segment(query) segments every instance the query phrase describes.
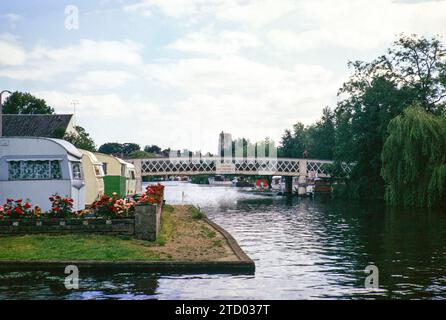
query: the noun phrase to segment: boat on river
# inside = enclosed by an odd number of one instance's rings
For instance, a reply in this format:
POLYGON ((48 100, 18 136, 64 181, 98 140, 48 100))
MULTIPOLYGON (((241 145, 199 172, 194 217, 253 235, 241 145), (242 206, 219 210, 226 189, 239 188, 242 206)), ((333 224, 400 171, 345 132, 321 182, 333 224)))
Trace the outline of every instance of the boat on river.
POLYGON ((226 180, 226 178, 222 175, 216 175, 216 176, 208 178, 209 185, 226 186, 232 186, 233 182, 230 180, 226 180))

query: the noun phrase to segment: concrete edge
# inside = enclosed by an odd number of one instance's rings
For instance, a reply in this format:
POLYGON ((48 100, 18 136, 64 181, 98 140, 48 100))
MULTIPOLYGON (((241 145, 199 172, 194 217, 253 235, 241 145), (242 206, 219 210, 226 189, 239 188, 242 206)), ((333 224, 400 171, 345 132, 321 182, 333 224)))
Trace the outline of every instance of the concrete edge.
POLYGON ((234 253, 239 259, 242 262, 253 265, 253 268, 255 268, 255 264, 253 260, 243 251, 235 239, 227 231, 217 224, 209 219, 205 217, 203 220, 220 233, 221 233, 234 253))
POLYGON ((239 274, 245 274, 252 275, 254 272, 252 264, 241 261, 161 261, 89 261, 83 260, 75 261, 56 261, 52 260, 42 261, 0 260, 0 270, 5 272, 10 271, 16 272, 21 271, 59 271, 64 272, 66 266, 73 265, 77 266, 81 272, 93 273, 118 272, 154 272, 166 274, 173 273, 197 273, 206 274, 210 273, 239 274))

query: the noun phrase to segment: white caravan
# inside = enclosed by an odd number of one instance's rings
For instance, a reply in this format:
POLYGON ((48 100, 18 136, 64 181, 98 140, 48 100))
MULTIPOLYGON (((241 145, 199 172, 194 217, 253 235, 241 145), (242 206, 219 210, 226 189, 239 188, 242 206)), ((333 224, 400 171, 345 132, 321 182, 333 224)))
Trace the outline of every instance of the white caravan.
POLYGON ((82 155, 73 145, 66 141, 57 139, 34 137, 0 137, 0 204, 4 204, 7 198, 29 200, 32 205, 39 205, 43 211, 49 211, 51 207, 49 197, 56 193, 64 197, 71 197, 74 201, 72 209, 76 211, 85 209, 85 185, 81 160, 82 155))

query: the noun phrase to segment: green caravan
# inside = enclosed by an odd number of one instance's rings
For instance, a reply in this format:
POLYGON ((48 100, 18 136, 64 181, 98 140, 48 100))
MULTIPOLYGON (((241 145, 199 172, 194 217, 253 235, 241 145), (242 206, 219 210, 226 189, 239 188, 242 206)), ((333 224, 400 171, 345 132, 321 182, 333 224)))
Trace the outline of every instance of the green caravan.
POLYGON ((131 196, 136 194, 136 175, 135 168, 133 164, 128 163, 121 159, 110 155, 99 153, 95 153, 95 155, 100 162, 102 162, 105 176, 104 177, 104 193, 110 197, 115 191, 118 195, 118 197, 124 197, 131 196))

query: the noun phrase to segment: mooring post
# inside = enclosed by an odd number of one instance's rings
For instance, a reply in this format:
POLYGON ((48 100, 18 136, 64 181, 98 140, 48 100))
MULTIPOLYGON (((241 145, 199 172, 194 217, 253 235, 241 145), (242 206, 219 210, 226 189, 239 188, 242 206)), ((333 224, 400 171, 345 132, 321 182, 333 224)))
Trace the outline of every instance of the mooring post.
POLYGON ((307 161, 306 159, 303 159, 299 160, 299 168, 298 187, 298 196, 305 196, 306 194, 307 180, 308 171, 307 173, 307 161))

